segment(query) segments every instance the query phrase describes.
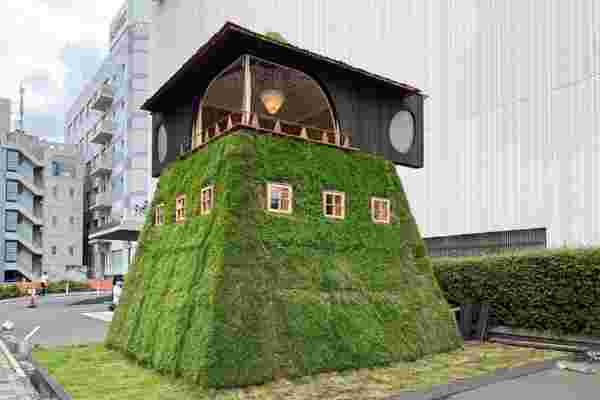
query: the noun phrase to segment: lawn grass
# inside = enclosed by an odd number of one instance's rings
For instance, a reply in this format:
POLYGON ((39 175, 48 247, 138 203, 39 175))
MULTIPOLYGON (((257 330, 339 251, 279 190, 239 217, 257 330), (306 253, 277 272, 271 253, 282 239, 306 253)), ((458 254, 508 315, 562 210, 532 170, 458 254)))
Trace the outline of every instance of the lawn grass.
POLYGON ((383 368, 352 370, 342 372, 326 373, 294 380, 280 380, 265 385, 226 390, 207 390, 186 384, 182 380, 169 377, 137 365, 117 352, 106 349, 103 345, 93 345, 51 348, 37 348, 34 353, 35 359, 49 370, 50 374, 77 400, 101 400, 124 399, 131 400, 176 399, 180 400, 197 399, 232 400, 261 399, 379 399, 408 390, 425 390, 433 386, 493 372, 499 368, 510 368, 561 356, 563 353, 520 348, 487 343, 483 344, 465 344, 464 349, 426 357, 415 362, 401 362, 383 368))

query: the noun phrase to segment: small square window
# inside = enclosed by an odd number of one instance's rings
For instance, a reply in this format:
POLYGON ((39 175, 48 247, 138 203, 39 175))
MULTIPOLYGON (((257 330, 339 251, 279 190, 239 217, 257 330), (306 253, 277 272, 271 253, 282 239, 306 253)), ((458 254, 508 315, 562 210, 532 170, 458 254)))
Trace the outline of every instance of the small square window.
POLYGON ((323 191, 322 199, 324 216, 332 218, 343 219, 345 218, 345 192, 329 191, 323 191))
POLYGON ((75 247, 71 246, 69 248, 69 255, 72 256, 74 255, 74 248, 75 247))
POLYGON ((390 224, 390 200, 383 198, 371 197, 371 210, 372 218, 373 222, 377 223, 390 224))
POLYGON ((70 188, 69 191, 70 197, 73 198, 74 198, 75 192, 74 188, 70 188))
POLYGON ((268 210, 274 212, 292 214, 292 208, 293 194, 291 186, 286 184, 270 183, 267 186, 268 196, 268 210))
POLYGON ((201 190, 201 215, 209 214, 214 205, 214 186, 210 186, 206 187, 201 190))
POLYGON ((52 223, 53 227, 56 227, 57 225, 57 218, 56 216, 52 216, 52 223))
POLYGON ((52 245, 51 250, 52 255, 56 255, 57 254, 57 250, 56 246, 53 246, 52 245))
POLYGON ((186 195, 184 194, 178 194, 176 198, 176 217, 175 219, 176 223, 180 223, 185 221, 185 205, 186 195))
POLYGON ((154 219, 155 225, 163 225, 164 221, 164 207, 161 203, 160 205, 157 205, 155 209, 155 214, 154 219))
POLYGON ((69 220, 70 224, 73 225, 75 224, 75 217, 71 216, 70 215, 69 220))

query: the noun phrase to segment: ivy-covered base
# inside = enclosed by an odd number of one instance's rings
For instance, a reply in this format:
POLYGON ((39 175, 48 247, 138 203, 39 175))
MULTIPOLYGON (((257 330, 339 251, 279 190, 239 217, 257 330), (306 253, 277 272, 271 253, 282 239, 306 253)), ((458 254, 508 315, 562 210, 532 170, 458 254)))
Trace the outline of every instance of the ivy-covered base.
POLYGON ((127 353, 152 368, 185 376, 208 387, 228 387, 262 383, 276 378, 311 374, 321 371, 375 366, 399 360, 413 360, 431 353, 448 351, 461 345, 448 306, 434 278, 428 257, 393 164, 379 157, 306 142, 258 134, 245 130, 229 135, 172 164, 161 176, 153 206, 164 203, 165 225, 153 227, 151 214, 141 235, 136 261, 128 274, 122 298, 110 328, 106 344, 127 353), (291 183, 294 195, 292 215, 277 215, 266 211, 266 182, 291 183), (346 192, 346 218, 336 221, 322 216, 321 190, 330 189, 346 192), (369 206, 370 195, 391 199, 392 224, 373 224, 369 206), (201 187, 215 184, 216 205, 209 215, 199 216, 201 187), (187 194, 187 215, 185 223, 174 223, 175 197, 180 191, 187 194))

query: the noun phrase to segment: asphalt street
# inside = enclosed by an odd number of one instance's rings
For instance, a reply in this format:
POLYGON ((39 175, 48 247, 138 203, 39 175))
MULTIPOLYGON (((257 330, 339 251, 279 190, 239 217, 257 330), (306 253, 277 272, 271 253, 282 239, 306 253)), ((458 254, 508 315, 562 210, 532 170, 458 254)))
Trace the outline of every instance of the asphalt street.
POLYGON ((107 311, 107 305, 102 304, 86 305, 69 305, 79 301, 96 297, 93 295, 78 295, 69 297, 59 296, 50 296, 38 298, 38 307, 31 309, 26 307, 29 302, 29 298, 22 298, 6 301, 0 301, 0 324, 7 320, 12 321, 15 325, 15 335, 22 338, 34 328, 39 325, 41 330, 31 339, 32 344, 49 345, 47 346, 76 344, 97 343, 104 340, 108 327, 107 323, 84 316, 83 313, 107 311))
POLYGON ((451 400, 476 400, 484 399, 488 400, 523 399, 568 400, 595 400, 600 398, 600 374, 588 375, 570 371, 555 369, 550 370, 512 380, 504 381, 450 397, 451 400))

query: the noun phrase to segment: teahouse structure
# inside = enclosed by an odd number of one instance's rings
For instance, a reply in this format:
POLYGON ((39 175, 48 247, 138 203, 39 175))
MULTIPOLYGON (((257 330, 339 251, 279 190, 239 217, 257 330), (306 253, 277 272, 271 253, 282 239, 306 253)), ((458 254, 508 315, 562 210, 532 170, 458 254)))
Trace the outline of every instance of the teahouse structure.
POLYGON ((299 376, 325 371, 374 366, 456 348, 461 342, 451 313, 435 278, 394 164, 423 167, 423 95, 419 90, 227 23, 143 105, 153 116, 153 175, 160 177, 159 184, 120 303, 110 328, 107 344, 134 357, 149 367, 182 375, 208 387, 228 387, 255 384, 282 377, 299 376))
POLYGON ((423 168, 423 104, 425 96, 419 89, 377 75, 288 44, 279 42, 231 23, 227 24, 203 46, 142 106, 153 114, 153 176, 157 177, 166 165, 181 153, 202 146, 211 139, 243 125, 277 133, 308 137, 312 140, 348 145, 348 138, 352 146, 364 151, 379 154, 397 164, 415 168, 423 168))

